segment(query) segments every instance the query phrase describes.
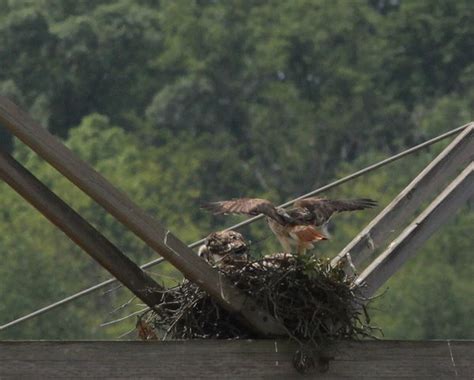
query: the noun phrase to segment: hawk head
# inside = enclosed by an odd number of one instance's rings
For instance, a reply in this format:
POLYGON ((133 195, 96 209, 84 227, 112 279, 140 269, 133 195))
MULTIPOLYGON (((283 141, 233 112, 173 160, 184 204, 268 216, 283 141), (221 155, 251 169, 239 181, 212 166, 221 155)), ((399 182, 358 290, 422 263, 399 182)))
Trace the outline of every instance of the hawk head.
POLYGON ((248 260, 248 245, 241 233, 231 230, 221 231, 212 233, 206 238, 204 244, 199 248, 198 255, 210 263, 217 266, 226 265, 238 265, 245 264, 248 260))

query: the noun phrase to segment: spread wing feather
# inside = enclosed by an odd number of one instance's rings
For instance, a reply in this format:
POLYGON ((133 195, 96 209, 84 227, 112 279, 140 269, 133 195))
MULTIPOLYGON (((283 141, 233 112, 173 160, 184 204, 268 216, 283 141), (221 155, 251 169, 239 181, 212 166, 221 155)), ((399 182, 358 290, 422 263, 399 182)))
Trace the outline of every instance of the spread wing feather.
POLYGON ((308 198, 297 201, 294 205, 297 208, 307 209, 317 217, 317 219, 323 222, 327 221, 333 214, 345 211, 350 211, 361 210, 377 206, 377 202, 371 199, 366 198, 343 200, 333 200, 315 197, 308 198))
POLYGON ((256 198, 240 198, 231 200, 214 202, 210 202, 202 205, 202 207, 216 215, 223 214, 237 214, 254 215, 264 214, 278 221, 280 218, 274 205, 270 202, 264 199, 256 198))

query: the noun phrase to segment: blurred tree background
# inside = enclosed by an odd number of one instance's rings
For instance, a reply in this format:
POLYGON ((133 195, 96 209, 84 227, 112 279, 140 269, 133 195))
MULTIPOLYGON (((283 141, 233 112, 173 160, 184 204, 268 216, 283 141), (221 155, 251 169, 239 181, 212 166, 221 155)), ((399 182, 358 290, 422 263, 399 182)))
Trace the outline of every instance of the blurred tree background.
MULTIPOLYGON (((281 202, 315 188, 419 142, 474 119, 474 3, 470 0, 318 0, 228 1, 206 0, 183 1, 119 0, 0 0, 0 93, 12 99, 138 203, 189 243, 240 218, 214 218, 198 209, 202 201, 255 195, 281 202)), ((433 238, 388 284, 388 290, 374 305, 373 318, 388 338, 474 338, 473 299, 473 215, 471 202, 433 238)), ((4 184, 0 182, 0 325, 108 277, 106 273, 4 184)), ((114 338, 134 326, 131 321, 102 329, 98 324, 124 314, 110 312, 131 297, 124 290, 97 294, 1 333, 0 339, 75 338, 114 338)), ((144 263, 156 255, 29 150, 15 141, 0 127, 0 143, 137 262, 144 263)), ((378 199, 383 208, 439 151, 446 142, 329 192, 328 197, 362 196, 378 199)), ((341 217, 334 223, 333 240, 318 248, 322 255, 335 255, 379 210, 341 217)), ((255 254, 272 252, 278 246, 261 222, 247 229, 255 254)), ((170 284, 178 277, 168 265, 151 269, 158 280, 170 284)), ((140 307, 134 300, 124 313, 140 307)))

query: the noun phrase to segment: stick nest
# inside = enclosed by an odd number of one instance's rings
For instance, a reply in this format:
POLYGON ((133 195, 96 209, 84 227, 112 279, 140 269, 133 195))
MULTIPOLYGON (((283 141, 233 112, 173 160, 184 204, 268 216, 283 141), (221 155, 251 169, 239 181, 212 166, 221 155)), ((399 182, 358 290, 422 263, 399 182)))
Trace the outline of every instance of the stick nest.
MULTIPOLYGON (((318 352, 333 341, 371 336, 372 328, 364 305, 366 301, 355 288, 351 287, 352 279, 347 276, 341 267, 331 268, 329 260, 325 260, 282 254, 277 254, 272 257, 238 265, 227 265, 219 269, 240 289, 254 300, 284 325, 289 337, 300 344, 300 349, 294 357, 296 369, 305 369, 314 365, 313 355, 306 355, 307 350, 318 352)), ((163 296, 164 302, 156 307, 146 318, 147 322, 161 338, 186 339, 204 338, 209 339, 246 339, 259 337, 251 329, 236 316, 222 308, 214 299, 192 282, 185 281, 178 286, 165 290, 163 296)))

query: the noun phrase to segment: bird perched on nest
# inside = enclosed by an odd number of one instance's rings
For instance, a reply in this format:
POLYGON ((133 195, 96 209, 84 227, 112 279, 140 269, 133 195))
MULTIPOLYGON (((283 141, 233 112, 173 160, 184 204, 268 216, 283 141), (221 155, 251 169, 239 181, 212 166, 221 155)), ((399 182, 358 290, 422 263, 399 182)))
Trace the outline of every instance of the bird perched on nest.
POLYGON ((205 243, 199 247, 198 254, 210 263, 218 266, 227 265, 240 265, 246 263, 248 259, 248 245, 243 236, 238 232, 230 230, 221 231, 212 233, 205 239, 205 243))
POLYGON ((242 198, 224 201, 212 202, 203 205, 202 207, 215 214, 243 214, 255 216, 261 214, 265 215, 268 225, 279 241, 286 252, 291 252, 291 246, 296 246, 298 254, 303 254, 309 249, 313 248, 314 244, 322 240, 327 240, 327 236, 316 229, 316 227, 321 227, 323 231, 327 231, 327 224, 333 215, 345 211, 352 211, 375 207, 377 202, 367 198, 344 200, 334 200, 316 197, 311 197, 296 201, 291 209, 286 210, 275 206, 268 200, 256 198, 242 198))

